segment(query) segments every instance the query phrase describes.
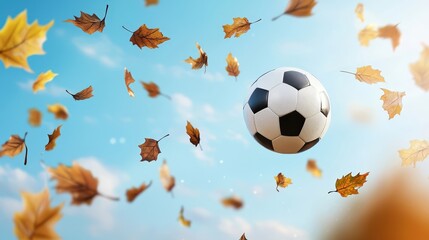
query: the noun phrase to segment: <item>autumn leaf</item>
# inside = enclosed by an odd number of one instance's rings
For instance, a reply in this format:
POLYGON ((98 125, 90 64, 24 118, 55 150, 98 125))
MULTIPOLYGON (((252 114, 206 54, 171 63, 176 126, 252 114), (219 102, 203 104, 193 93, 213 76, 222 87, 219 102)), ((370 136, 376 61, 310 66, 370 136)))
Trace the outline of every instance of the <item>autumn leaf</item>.
POLYGON ((35 108, 32 108, 28 110, 29 114, 29 118, 28 120, 29 124, 36 127, 41 125, 42 119, 42 114, 39 110, 35 108))
POLYGON ((397 114, 399 116, 402 110, 402 98, 406 95, 405 92, 398 92, 387 90, 388 89, 381 88, 381 89, 384 93, 380 98, 383 102, 383 109, 388 112, 389 118, 390 119, 391 119, 397 114))
POLYGON ((245 237, 245 233, 243 233, 239 240, 247 240, 246 235, 245 237))
POLYGON ((343 197, 346 197, 350 195, 359 194, 358 189, 363 186, 366 181, 366 179, 369 174, 369 172, 368 172, 361 175, 359 172, 356 176, 352 176, 352 173, 350 173, 340 179, 336 179, 336 189, 337 190, 328 192, 328 193, 337 192, 343 197))
POLYGON ((362 46, 369 46, 370 41, 371 41, 377 38, 379 33, 378 34, 378 29, 373 25, 367 25, 366 27, 359 32, 358 37, 359 41, 362 46))
POLYGON ((48 167, 47 170, 51 175, 51 179, 58 181, 55 187, 57 193, 62 193, 67 192, 71 194, 72 198, 71 204, 74 205, 86 204, 90 205, 95 196, 99 196, 104 197, 111 200, 118 201, 119 198, 107 196, 103 194, 98 192, 98 179, 94 177, 90 171, 80 166, 78 163, 74 162, 72 166, 68 166, 61 164, 56 168, 48 167))
POLYGON ((141 150, 141 152, 140 154, 142 158, 140 161, 146 161, 151 162, 149 161, 157 160, 158 154, 161 153, 160 149, 158 145, 159 141, 170 135, 168 134, 157 140, 156 140, 149 138, 145 138, 145 142, 142 144, 138 146, 141 150))
POLYGON ((200 138, 200 133, 198 128, 194 128, 190 122, 188 121, 187 120, 186 131, 186 132, 190 138, 189 139, 191 143, 197 147, 199 144, 200 146, 201 150, 200 138))
POLYGON ((365 21, 364 16, 364 5, 361 3, 360 3, 356 6, 355 11, 356 15, 361 22, 364 22, 365 21))
POLYGON ((198 43, 196 43, 196 46, 199 51, 200 55, 199 58, 195 59, 191 57, 188 58, 184 60, 185 62, 189 63, 192 67, 192 69, 200 69, 204 66, 205 67, 205 71, 204 72, 206 71, 206 67, 208 66, 208 58, 207 54, 206 54, 198 43))
POLYGON ((133 202, 137 196, 138 196, 147 189, 151 186, 152 182, 151 180, 149 183, 150 184, 143 183, 137 188, 138 187, 133 187, 129 189, 126 191, 127 201, 129 202, 133 202))
POLYGON ((160 179, 162 184, 164 188, 167 192, 171 192, 175 185, 175 178, 172 176, 171 175, 166 161, 164 160, 160 168, 160 179))
POLYGON ((402 160, 402 166, 408 166, 412 164, 415 168, 415 166, 418 161, 422 161, 426 159, 429 155, 429 142, 425 140, 412 140, 410 143, 410 147, 407 149, 403 149, 399 151, 399 154, 402 160))
POLYGON ((391 40, 393 50, 397 49, 396 48, 399 44, 401 34, 398 28, 396 27, 399 25, 388 25, 378 29, 378 37, 383 38, 387 38, 391 40))
POLYGON ((291 179, 286 177, 280 172, 277 176, 274 176, 274 178, 276 182, 276 189, 279 193, 278 187, 286 188, 288 185, 292 184, 292 180, 291 179))
POLYGON ((227 24, 222 26, 225 33, 225 37, 223 38, 230 38, 234 35, 236 38, 247 32, 250 28, 251 25, 260 21, 262 20, 260 19, 254 22, 249 22, 247 18, 246 17, 240 18, 242 17, 236 17, 238 18, 233 18, 233 24, 229 25, 227 24))
POLYGON ((159 2, 159 0, 145 0, 145 6, 157 5, 159 2))
POLYGON ((66 92, 72 96, 75 100, 83 100, 88 99, 92 97, 93 97, 93 93, 92 95, 93 89, 91 85, 90 86, 75 94, 70 93, 67 89, 66 92))
POLYGON ((66 120, 68 117, 68 111, 66 107, 60 104, 51 104, 53 105, 48 105, 48 111, 54 114, 55 118, 58 119, 66 120))
POLYGON ((51 150, 56 146, 56 142, 57 138, 61 135, 60 130, 62 126, 63 125, 59 125, 53 132, 52 134, 48 134, 49 141, 47 145, 46 143, 45 149, 46 151, 50 151, 51 150))
POLYGON ((105 26, 105 21, 109 6, 110 5, 106 5, 105 13, 103 19, 100 20, 98 16, 95 14, 90 15, 86 13, 81 11, 81 15, 80 17, 74 16, 74 20, 70 19, 64 21, 69 22, 80 28, 83 31, 89 34, 92 34, 97 31, 102 32, 105 26))
POLYGON ((52 208, 49 193, 45 188, 42 192, 33 194, 26 192, 21 192, 24 208, 21 212, 14 213, 13 220, 15 224, 14 231, 18 239, 25 240, 61 239, 59 235, 54 231, 54 226, 62 217, 61 211, 63 207, 63 203, 57 206, 52 208))
POLYGON ((292 15, 296 17, 307 17, 312 15, 312 11, 313 7, 318 3, 314 0, 290 0, 288 5, 286 8, 285 12, 277 16, 272 19, 274 21, 276 20, 285 14, 292 15))
POLYGON ((381 71, 377 69, 373 69, 372 66, 368 65, 369 66, 358 67, 356 73, 354 73, 346 71, 341 71, 341 72, 350 74, 355 75, 355 78, 360 81, 363 82, 370 84, 372 84, 380 82, 385 82, 384 78, 385 77, 381 76, 381 71))
POLYGON ((126 67, 124 70, 124 77, 126 86, 129 96, 133 97, 135 96, 133 91, 130 87, 129 84, 130 86, 130 84, 135 82, 134 78, 132 76, 131 72, 128 71, 126 67))
POLYGON ((31 73, 32 71, 27 61, 27 58, 32 55, 44 55, 43 44, 46 39, 46 33, 54 23, 54 20, 45 25, 39 25, 37 21, 34 21, 30 26, 27 22, 27 11, 23 10, 15 19, 8 17, 6 23, 0 31, 0 59, 4 64, 6 68, 13 67, 17 67, 22 68, 31 73))
POLYGON ((27 131, 24 135, 24 138, 21 138, 17 135, 11 135, 8 141, 7 141, 3 144, 1 149, 0 152, 0 157, 6 156, 13 157, 21 153, 25 146, 25 150, 24 165, 28 164, 27 163, 28 149, 26 143, 25 144, 25 139, 27 135, 27 131))
POLYGON ((191 225, 191 221, 186 219, 184 216, 184 207, 182 206, 179 213, 179 217, 178 219, 181 224, 186 227, 190 227, 191 225))
POLYGON ((414 63, 410 64, 410 70, 412 74, 416 84, 424 90, 429 92, 429 46, 425 45, 423 45, 423 49, 420 55, 420 56, 419 60, 414 63))
POLYGON ((221 203, 226 207, 231 207, 237 210, 243 207, 243 200, 237 196, 230 196, 232 197, 228 197, 221 200, 221 203))
POLYGON ((309 159, 307 163, 307 164, 306 168, 308 172, 309 172, 315 177, 321 178, 320 177, 322 176, 322 172, 320 168, 317 165, 316 161, 312 159, 309 159))
POLYGON ((226 59, 227 64, 226 68, 225 68, 228 73, 229 76, 234 76, 236 80, 237 78, 237 77, 240 73, 239 67, 239 63, 236 57, 233 57, 231 53, 229 53, 226 59))
POLYGON ((45 89, 45 84, 53 80, 58 74, 54 73, 50 70, 47 71, 47 72, 39 74, 39 75, 35 81, 32 86, 33 92, 35 93, 41 90, 45 89))
POLYGON ((171 100, 171 97, 162 93, 159 88, 158 85, 153 82, 146 83, 142 81, 140 81, 144 89, 148 92, 148 96, 154 98, 158 96, 159 95, 166 97, 166 98, 171 100))
POLYGON ((130 39, 130 41, 134 44, 132 45, 137 45, 141 50, 143 47, 147 47, 152 49, 154 48, 158 48, 158 44, 159 45, 168 40, 170 40, 170 38, 166 37, 160 32, 158 28, 151 29, 147 28, 146 24, 141 25, 137 30, 133 32, 123 26, 124 29, 132 33, 133 33, 130 39))

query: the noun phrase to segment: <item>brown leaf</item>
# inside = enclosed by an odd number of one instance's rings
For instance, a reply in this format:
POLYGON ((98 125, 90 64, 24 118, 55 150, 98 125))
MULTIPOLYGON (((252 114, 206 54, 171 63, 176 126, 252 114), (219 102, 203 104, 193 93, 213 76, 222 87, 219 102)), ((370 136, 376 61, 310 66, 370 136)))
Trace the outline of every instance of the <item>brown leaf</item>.
POLYGON ((184 60, 188 63, 192 66, 192 69, 201 69, 204 65, 205 67, 205 72, 208 65, 208 58, 207 54, 206 54, 198 43, 196 43, 196 46, 199 51, 200 55, 199 58, 195 59, 191 57, 190 57, 184 60))
POLYGON ((161 166, 160 171, 160 179, 163 186, 167 192, 171 192, 175 185, 175 179, 174 177, 170 175, 170 172, 167 164, 165 160, 164 160, 161 166))
POLYGON ((415 168, 415 166, 418 161, 422 161, 426 159, 429 155, 429 142, 425 140, 411 140, 409 149, 403 149, 399 151, 399 154, 402 160, 402 166, 408 166, 412 164, 415 168))
POLYGON ((364 5, 361 3, 360 3, 356 6, 355 11, 356 15, 361 22, 364 22, 365 21, 364 16, 364 5))
POLYGON ((158 85, 153 82, 146 83, 142 81, 140 81, 145 90, 147 91, 149 96, 153 98, 157 97, 159 95, 166 97, 166 98, 171 100, 171 97, 162 93, 159 88, 158 85))
POLYGON ((8 141, 7 141, 3 144, 1 149, 0 152, 0 157, 6 156, 13 157, 21 153, 25 146, 25 150, 24 165, 28 164, 27 163, 27 160, 28 150, 27 146, 25 142, 25 139, 27 135, 27 131, 24 135, 24 138, 21 138, 17 135, 11 135, 8 141))
POLYGON ((62 193, 67 192, 71 194, 72 198, 72 205, 88 204, 89 205, 91 204, 93 199, 97 196, 101 196, 118 202, 119 198, 107 196, 98 192, 98 179, 94 177, 90 171, 80 166, 78 163, 74 162, 72 166, 69 167, 62 164, 60 164, 56 169, 48 166, 47 170, 51 175, 51 179, 58 181, 55 187, 57 193, 62 193))
POLYGON ((105 26, 105 21, 108 10, 109 5, 106 5, 105 13, 103 18, 101 21, 99 18, 96 14, 90 15, 86 13, 81 11, 81 16, 79 17, 74 16, 74 20, 70 19, 64 21, 72 23, 83 31, 89 34, 92 34, 97 31, 102 32, 105 26))
POLYGON ((62 126, 63 125, 59 125, 53 132, 52 134, 48 134, 49 141, 47 145, 46 143, 45 149, 46 151, 50 151, 51 150, 56 146, 56 142, 57 138, 61 135, 60 130, 62 126))
POLYGON ((18 239, 28 240, 57 239, 61 239, 54 229, 54 225, 62 218, 61 209, 62 211, 63 203, 51 209, 49 191, 45 188, 42 192, 34 194, 26 192, 21 193, 24 204, 24 209, 20 212, 15 212, 13 218, 15 225, 14 232, 18 239))
POLYGON ((343 197, 346 197, 350 195, 359 194, 358 189, 363 186, 366 181, 366 179, 369 174, 369 172, 368 172, 361 175, 359 172, 356 176, 352 176, 352 173, 350 173, 340 179, 336 179, 336 189, 337 190, 328 192, 328 193, 337 192, 343 197))
POLYGON ((141 152, 140 154, 142 158, 140 161, 146 161, 151 162, 149 161, 157 160, 158 154, 161 153, 158 143, 160 141, 164 138, 170 135, 168 134, 157 140, 156 140, 149 138, 145 138, 145 142, 142 144, 138 146, 141 150, 141 152))
POLYGON ((243 233, 239 240, 247 240, 246 235, 245 237, 245 233, 243 233))
POLYGON ((93 93, 92 95, 93 90, 92 86, 90 86, 75 94, 70 93, 67 89, 66 92, 72 96, 75 100, 83 100, 88 99, 92 97, 93 97, 93 93))
POLYGON ((54 73, 50 70, 47 70, 49 71, 39 74, 39 75, 35 81, 32 86, 33 92, 35 93, 41 90, 45 89, 45 84, 53 80, 58 74, 54 73))
POLYGON ((39 110, 35 108, 30 108, 28 112, 29 112, 29 118, 28 120, 29 124, 36 127, 41 125, 42 119, 42 114, 39 110))
POLYGON ((226 207, 231 207, 237 210, 243 207, 243 203, 242 199, 236 196, 230 196, 232 197, 228 197, 221 200, 221 203, 226 207))
POLYGON ((159 0, 145 0, 145 6, 157 5, 159 2, 159 0))
POLYGON ((127 201, 129 202, 133 202, 137 196, 138 196, 151 186, 152 182, 151 180, 146 186, 146 183, 141 183, 143 184, 139 187, 138 188, 134 187, 131 188, 126 191, 127 201))
POLYGON ((391 119, 397 114, 399 116, 402 110, 402 98, 406 95, 405 92, 396 92, 381 88, 381 89, 384 93, 380 98, 383 102, 383 109, 388 112, 389 118, 390 119, 391 119))
POLYGON ((200 142, 200 133, 198 128, 194 128, 190 122, 188 120, 187 122, 186 129, 186 133, 189 135, 190 139, 189 139, 191 143, 197 147, 200 142))
POLYGON ((183 214, 184 212, 184 207, 182 206, 179 213, 179 218, 178 218, 180 223, 184 226, 186 227, 190 227, 191 225, 191 221, 186 219, 183 214))
POLYGON ((399 25, 388 25, 378 29, 378 37, 382 38, 386 38, 390 39, 392 44, 393 50, 395 50, 398 45, 399 45, 401 33, 397 27, 399 25))
POLYGON ((359 41, 362 46, 369 46, 370 41, 371 41, 377 38, 378 36, 378 29, 373 25, 367 25, 366 27, 359 32, 358 37, 359 41))
POLYGON ((225 68, 228 73, 229 76, 234 76, 237 80, 237 77, 240 73, 239 67, 239 63, 236 57, 233 57, 231 53, 229 53, 226 59, 227 64, 226 68, 225 68))
POLYGON ((340 71, 342 72, 350 74, 355 75, 355 78, 360 81, 363 82, 370 84, 372 84, 380 82, 385 82, 384 78, 385 77, 381 76, 381 71, 377 69, 373 69, 372 66, 368 65, 369 66, 365 66, 357 68, 356 73, 353 73, 345 71, 340 71))
POLYGON ((135 82, 134 78, 132 76, 131 72, 128 71, 126 67, 124 70, 124 75, 125 83, 127 88, 128 94, 132 97, 134 97, 134 93, 132 89, 131 89, 129 85, 130 85, 130 84, 135 82))
POLYGON ((419 60, 414 63, 410 64, 410 70, 412 74, 416 84, 424 90, 429 92, 429 46, 425 45, 423 45, 423 49, 420 55, 420 56, 419 60))
POLYGON ((240 18, 242 17, 236 17, 238 18, 233 18, 233 24, 229 25, 227 24, 222 26, 225 33, 225 37, 223 38, 229 38, 233 36, 233 34, 236 38, 247 32, 250 28, 251 24, 261 21, 261 19, 258 20, 254 22, 249 22, 247 18, 246 17, 240 18))
POLYGON ((285 14, 292 15, 298 17, 307 17, 312 15, 312 11, 313 7, 318 3, 314 0, 290 0, 288 5, 286 8, 285 12, 276 17, 272 18, 273 21, 277 19, 285 14))
POLYGON ((143 47, 147 47, 152 49, 154 48, 158 48, 158 44, 159 45, 168 40, 170 40, 170 38, 166 37, 160 32, 158 28, 151 29, 147 28, 146 24, 141 25, 136 31, 132 32, 124 27, 122 27, 128 31, 133 33, 130 39, 130 41, 134 44, 132 45, 137 45, 141 50, 142 48, 143 47))
POLYGON ((312 159, 309 159, 307 163, 307 164, 306 168, 308 172, 309 172, 315 177, 321 178, 320 177, 322 176, 322 172, 318 166, 317 165, 316 161, 312 159))
POLYGON ((51 104, 53 105, 48 105, 48 111, 54 114, 55 118, 58 119, 66 120, 68 117, 68 111, 66 107, 60 104, 51 104))
POLYGON ((278 187, 286 188, 288 185, 292 184, 292 180, 291 179, 286 177, 280 172, 277 176, 274 176, 274 178, 276 182, 276 189, 279 193, 278 187))

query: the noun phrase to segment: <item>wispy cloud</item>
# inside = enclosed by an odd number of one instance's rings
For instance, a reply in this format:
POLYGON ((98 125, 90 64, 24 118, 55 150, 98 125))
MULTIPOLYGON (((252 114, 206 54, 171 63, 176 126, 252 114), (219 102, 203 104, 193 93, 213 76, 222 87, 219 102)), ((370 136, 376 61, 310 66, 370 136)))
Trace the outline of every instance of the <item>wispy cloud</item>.
MULTIPOLYGON (((54 83, 51 83, 45 86, 47 87, 43 90, 36 93, 39 94, 44 94, 49 95, 55 97, 63 97, 67 96, 66 91, 65 93, 65 88, 59 86, 54 83)), ((32 92, 32 87, 35 80, 29 80, 26 82, 18 82, 18 86, 22 89, 26 91, 32 92)))

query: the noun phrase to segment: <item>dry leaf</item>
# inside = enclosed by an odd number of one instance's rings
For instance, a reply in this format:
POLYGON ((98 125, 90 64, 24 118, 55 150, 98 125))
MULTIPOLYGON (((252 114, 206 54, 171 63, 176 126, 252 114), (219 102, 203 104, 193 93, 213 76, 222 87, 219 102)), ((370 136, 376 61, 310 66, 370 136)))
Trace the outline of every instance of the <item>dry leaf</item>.
POLYGON ((361 22, 364 22, 365 21, 364 16, 364 5, 361 3, 360 3, 356 6, 355 11, 356 15, 361 22))
POLYGON ((146 83, 142 81, 140 81, 145 90, 148 92, 149 97, 155 98, 156 97, 159 95, 166 97, 166 98, 171 100, 171 97, 162 93, 159 88, 158 85, 153 82, 146 83))
POLYGON ((274 176, 274 178, 276 182, 276 189, 279 193, 278 187, 286 188, 288 185, 292 184, 292 180, 291 179, 286 177, 280 172, 277 176, 274 176))
POLYGON ((178 219, 181 224, 186 227, 190 227, 191 225, 191 221, 186 219, 183 214, 184 212, 184 207, 182 206, 179 213, 179 217, 178 219))
POLYGON ((51 150, 56 146, 56 142, 57 138, 61 135, 60 130, 62 126, 63 125, 59 125, 53 132, 52 134, 48 134, 49 141, 47 145, 46 143, 45 149, 46 151, 50 151, 51 150))
POLYGON ((315 177, 321 178, 320 177, 322 176, 322 172, 320 168, 317 165, 316 161, 312 159, 309 159, 307 163, 307 164, 306 168, 308 172, 309 172, 315 177))
POLYGON ((147 189, 151 186, 152 182, 151 180, 146 186, 146 183, 142 183, 140 187, 136 188, 137 187, 133 187, 129 189, 126 191, 127 201, 129 202, 133 202, 137 196, 138 196, 147 189))
POLYGON ((53 105, 48 105, 48 111, 54 114, 55 118, 58 119, 66 120, 68 117, 68 111, 66 107, 60 104, 51 104, 53 105))
POLYGON ((167 192, 171 192, 175 185, 175 179, 174 177, 170 175, 170 172, 167 164, 165 160, 164 160, 160 168, 160 179, 163 186, 167 192))
POLYGON ((352 173, 350 173, 340 179, 336 179, 336 189, 337 190, 328 192, 328 193, 337 192, 343 197, 346 197, 350 195, 359 194, 358 189, 363 186, 366 181, 366 179, 369 174, 369 172, 368 172, 361 175, 359 172, 356 176, 352 176, 352 173))
POLYGON ((407 149, 403 149, 399 151, 399 154, 402 160, 402 166, 408 166, 412 164, 415 168, 415 166, 418 161, 422 161, 426 159, 429 155, 429 142, 425 140, 412 140, 410 143, 410 147, 407 149))
POLYGON ((200 55, 199 58, 195 59, 191 57, 188 58, 184 61, 188 63, 192 66, 192 69, 201 69, 204 65, 205 67, 205 72, 208 65, 208 58, 207 54, 206 54, 198 43, 196 43, 196 46, 199 51, 200 55))
POLYGON ((42 118, 42 114, 39 110, 35 108, 30 108, 28 112, 29 112, 29 118, 28 120, 29 124, 36 127, 41 125, 42 118))
POLYGON ((429 91, 429 48, 427 45, 423 45, 423 49, 420 55, 420 56, 419 60, 414 63, 410 64, 410 70, 412 74, 417 85, 426 91, 429 91))
POLYGON ((247 18, 246 17, 240 18, 242 17, 236 17, 238 18, 233 18, 233 24, 229 25, 227 24, 222 26, 225 33, 224 39, 225 38, 229 38, 233 36, 233 34, 236 38, 247 32, 250 28, 251 24, 261 21, 261 19, 258 20, 254 22, 249 22, 247 18))
POLYGON ((243 233, 239 240, 247 240, 246 235, 245 237, 245 233, 243 233))
POLYGON ((24 165, 28 164, 27 163, 27 160, 28 150, 27 146, 25 142, 25 139, 27 135, 27 131, 24 135, 24 138, 21 138, 17 135, 11 135, 8 141, 7 141, 3 144, 1 149, 0 152, 0 157, 6 156, 13 157, 21 153, 25 146, 25 150, 24 165))
POLYGON ((27 11, 23 10, 15 19, 8 17, 6 23, 0 31, 0 59, 4 64, 6 68, 11 67, 17 67, 22 68, 29 72, 32 72, 26 58, 32 55, 44 55, 43 44, 46 39, 46 34, 49 29, 54 23, 54 20, 45 25, 39 25, 37 21, 35 21, 30 25, 27 24, 27 11))
POLYGON ((45 84, 53 80, 58 74, 54 73, 50 70, 47 71, 47 72, 39 74, 39 75, 35 81, 32 86, 33 92, 35 93, 41 90, 45 89, 45 84))
POLYGON ((132 32, 124 27, 122 27, 128 31, 133 33, 130 39, 130 41, 134 44, 132 45, 137 45, 141 50, 142 48, 143 47, 147 47, 152 49, 154 48, 158 48, 158 44, 159 45, 168 40, 170 40, 170 38, 166 37, 160 32, 158 28, 151 29, 147 28, 146 24, 141 25, 136 31, 132 32))
POLYGON ((57 193, 62 193, 67 192, 71 194, 72 198, 72 205, 88 204, 89 205, 91 204, 93 199, 97 196, 101 196, 118 202, 119 198, 111 197, 105 195, 98 192, 97 188, 98 186, 98 180, 94 177, 90 171, 80 166, 78 163, 74 162, 72 166, 69 167, 62 164, 60 164, 56 169, 48 166, 47 170, 51 175, 51 179, 58 181, 55 187, 57 193))
POLYGON ((145 0, 145 6, 157 5, 159 2, 159 0, 145 0))
POLYGON ((358 67, 356 73, 352 73, 347 71, 340 71, 342 72, 350 74, 355 75, 355 78, 360 81, 363 82, 370 84, 372 84, 380 82, 385 82, 384 78, 385 77, 381 76, 381 71, 377 69, 373 69, 372 66, 368 65, 369 66, 358 67))
POLYGON ((231 53, 229 53, 226 59, 227 64, 226 68, 225 68, 228 73, 229 76, 234 76, 237 80, 237 77, 240 73, 239 67, 239 63, 236 57, 233 57, 231 53))
POLYGON ((359 41, 362 46, 369 46, 370 41, 376 39, 378 36, 378 29, 373 25, 367 25, 366 27, 359 32, 358 37, 359 41))
POLYGON ((277 19, 285 14, 292 15, 298 17, 307 17, 312 15, 312 11, 313 7, 318 3, 314 0, 290 0, 288 5, 286 8, 285 12, 277 16, 272 19, 273 21, 277 19))
POLYGON ((86 13, 81 11, 81 16, 79 17, 74 16, 75 20, 70 19, 66 20, 65 21, 65 22, 69 22, 80 28, 83 31, 89 34, 92 34, 97 31, 102 32, 105 26, 105 21, 109 6, 110 5, 106 5, 105 13, 103 19, 100 20, 98 16, 95 14, 90 15, 86 13))
MULTIPOLYGON (((187 120, 186 131, 186 132, 190 138, 190 142, 197 147, 200 142, 200 133, 198 128, 194 128, 190 122, 188 121, 187 120)), ((201 148, 201 145, 200 146, 201 148)))
POLYGON ((26 192, 21 193, 24 205, 22 212, 15 212, 13 218, 15 225, 14 232, 18 239, 25 240, 48 240, 61 239, 54 229, 54 225, 62 218, 61 209, 62 211, 63 203, 55 207, 51 208, 50 196, 48 190, 44 189, 42 192, 33 194, 26 192))
POLYGON ((132 89, 131 89, 129 85, 130 85, 130 84, 135 82, 134 78, 132 76, 131 72, 128 71, 127 68, 124 68, 124 77, 126 86, 129 96, 134 97, 134 93, 132 89))
POLYGON ((399 25, 388 25, 378 29, 378 37, 382 38, 386 38, 391 39, 392 47, 394 51, 398 45, 399 45, 401 33, 397 27, 399 25))
POLYGON ((142 144, 138 146, 141 150, 141 152, 140 154, 142 158, 140 161, 146 161, 151 162, 149 161, 157 160, 158 154, 161 153, 158 143, 160 141, 164 138, 170 135, 168 134, 157 140, 156 140, 149 138, 145 138, 145 142, 142 144))
POLYGON ((389 118, 390 119, 391 119, 397 114, 399 116, 402 110, 402 98, 406 95, 405 92, 397 92, 386 90, 388 89, 381 88, 381 91, 382 89, 384 93, 380 98, 383 102, 383 109, 388 112, 389 118))
POLYGON ((92 95, 93 90, 92 86, 90 86, 75 94, 70 93, 67 89, 66 92, 72 96, 75 100, 83 100, 88 99, 92 97, 93 97, 93 93, 92 95))
POLYGON ((243 207, 243 203, 244 204, 242 199, 236 196, 230 196, 232 197, 228 197, 221 200, 221 203, 226 207, 231 207, 237 210, 243 207))

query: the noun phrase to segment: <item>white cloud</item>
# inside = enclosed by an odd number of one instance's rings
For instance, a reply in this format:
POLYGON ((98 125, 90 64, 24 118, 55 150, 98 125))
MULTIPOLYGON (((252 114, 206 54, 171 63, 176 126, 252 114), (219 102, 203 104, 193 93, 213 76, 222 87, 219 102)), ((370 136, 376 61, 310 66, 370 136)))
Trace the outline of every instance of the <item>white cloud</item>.
POLYGON ((237 141, 245 145, 248 145, 249 143, 245 137, 240 133, 230 129, 229 130, 228 128, 226 137, 231 140, 237 141))
POLYGON ((181 118, 186 119, 188 120, 193 118, 193 115, 192 110, 193 104, 191 99, 184 95, 179 93, 177 93, 172 95, 172 99, 175 106, 176 110, 181 117, 181 118))
MULTIPOLYGON (((46 85, 44 90, 38 92, 35 94, 43 94, 50 95, 56 97, 62 97, 67 96, 66 91, 65 93, 65 88, 59 86, 54 83, 50 83, 46 85)), ((30 80, 26 82, 18 82, 18 86, 22 89, 26 91, 33 92, 32 87, 35 80, 30 80)))
POLYGON ((221 82, 225 80, 224 76, 220 72, 216 72, 210 73, 212 72, 206 72, 201 75, 202 78, 209 81, 217 82, 221 82))
POLYGON ((174 66, 168 67, 162 64, 156 64, 155 67, 158 72, 162 74, 172 76, 179 79, 194 77, 195 77, 195 74, 190 70, 183 68, 184 67, 174 66))
POLYGON ((1 212, 6 216, 9 218, 10 217, 12 217, 15 212, 20 211, 23 207, 23 206, 20 200, 16 198, 6 197, 0 197, 0 212, 1 212))
POLYGON ((31 191, 35 190, 37 183, 36 179, 30 175, 26 172, 18 168, 12 168, 8 166, 2 167, 0 165, 0 184, 1 194, 5 193, 9 195, 14 194, 18 195, 22 191, 31 191))
POLYGON ((90 40, 87 38, 76 38, 72 39, 73 44, 85 55, 92 59, 97 60, 101 64, 107 67, 114 68, 120 67, 124 54, 121 48, 114 44, 106 35, 100 35, 90 40))
POLYGON ((248 222, 244 219, 240 217, 235 217, 231 218, 222 218, 220 219, 218 227, 220 231, 229 236, 232 238, 237 238, 237 236, 241 236, 241 234, 245 232, 246 233, 250 232, 251 228, 251 226, 249 222, 248 222))

